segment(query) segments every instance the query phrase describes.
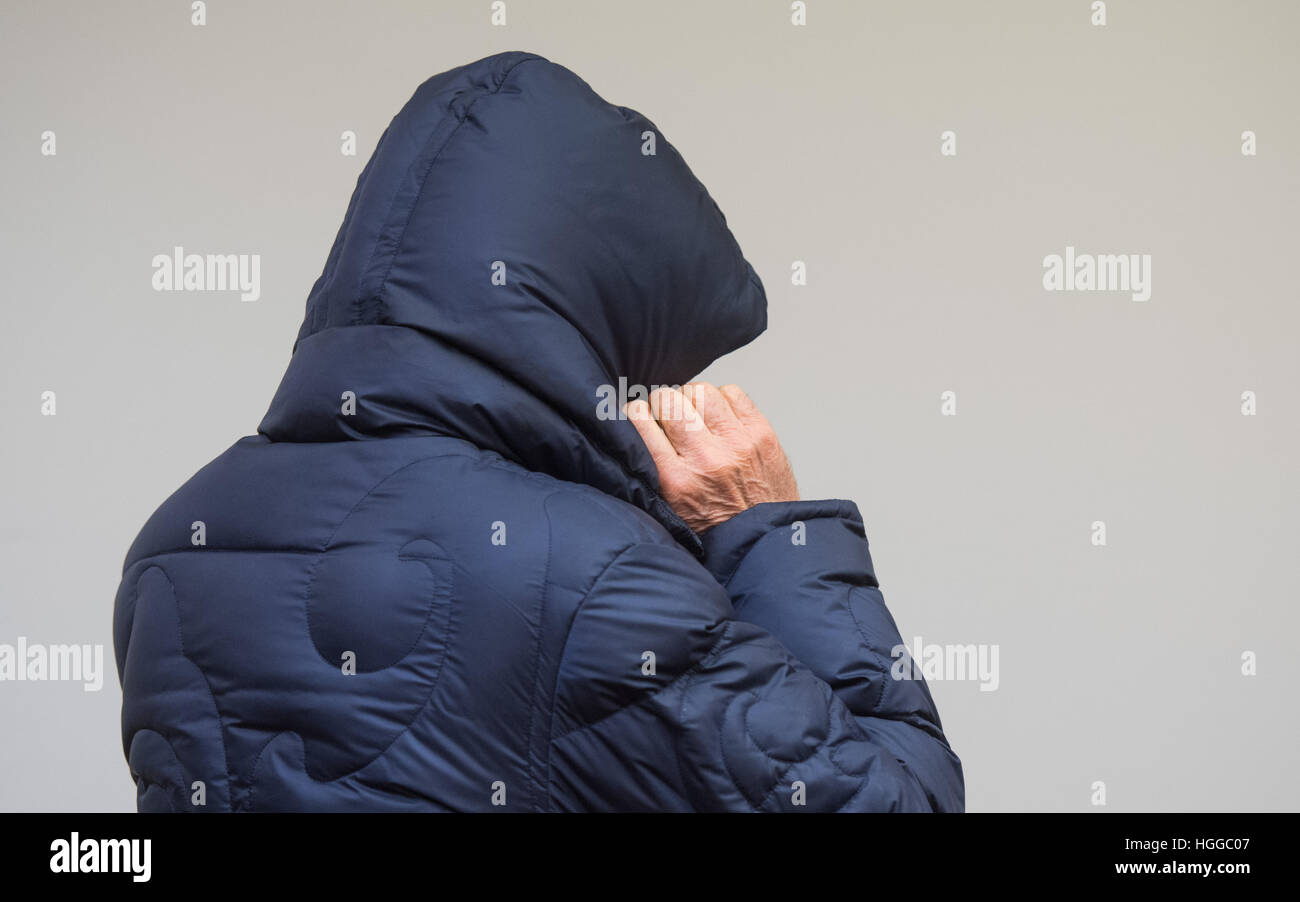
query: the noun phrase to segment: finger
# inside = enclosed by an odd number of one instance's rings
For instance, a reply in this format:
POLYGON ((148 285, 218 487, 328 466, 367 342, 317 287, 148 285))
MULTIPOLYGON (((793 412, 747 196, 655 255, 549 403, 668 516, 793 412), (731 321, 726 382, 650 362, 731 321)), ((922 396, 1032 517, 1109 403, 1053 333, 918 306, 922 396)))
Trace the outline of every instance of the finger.
POLYGON ((628 403, 625 409, 625 414, 637 430, 651 455, 657 467, 662 469, 663 465, 677 457, 676 451, 657 421, 653 418, 650 406, 646 401, 637 399, 628 403))
POLYGON ((698 382, 689 384, 683 388, 683 392, 691 400, 702 417, 704 427, 714 434, 723 437, 741 432, 743 427, 728 401, 716 387, 708 383, 698 382))
POLYGON ((695 426, 688 428, 691 421, 702 422, 699 412, 691 401, 678 390, 668 387, 662 387, 652 392, 650 400, 652 412, 678 455, 684 456, 706 447, 711 438, 706 430, 695 426))
POLYGON ((770 431, 772 427, 765 417, 746 393, 738 385, 731 384, 721 387, 720 392, 727 401, 739 422, 752 431, 770 431))

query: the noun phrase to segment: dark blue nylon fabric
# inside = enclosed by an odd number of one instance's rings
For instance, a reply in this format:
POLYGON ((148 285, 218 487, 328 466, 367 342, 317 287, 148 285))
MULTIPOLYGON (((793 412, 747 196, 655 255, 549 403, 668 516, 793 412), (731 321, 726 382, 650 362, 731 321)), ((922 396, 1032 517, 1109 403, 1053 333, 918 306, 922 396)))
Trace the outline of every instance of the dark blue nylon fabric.
POLYGON ((902 642, 877 585, 858 508, 843 500, 759 505, 698 537, 660 498, 655 467, 632 425, 598 415, 601 386, 680 384, 766 328, 765 294, 715 204, 678 154, 643 115, 605 102, 571 71, 529 53, 503 53, 430 78, 394 118, 364 170, 308 306, 286 374, 260 426, 189 479, 148 520, 128 553, 114 610, 114 643, 123 690, 122 737, 141 811, 961 810, 963 777, 924 682, 890 679, 891 648, 902 642), (789 540, 798 521, 807 543, 789 540), (650 131, 657 152, 641 152, 650 131))

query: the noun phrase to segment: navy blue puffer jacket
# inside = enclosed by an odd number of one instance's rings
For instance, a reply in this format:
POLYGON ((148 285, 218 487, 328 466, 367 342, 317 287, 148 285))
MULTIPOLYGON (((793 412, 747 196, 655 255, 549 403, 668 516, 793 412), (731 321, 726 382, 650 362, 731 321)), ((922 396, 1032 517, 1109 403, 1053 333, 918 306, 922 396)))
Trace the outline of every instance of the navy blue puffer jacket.
POLYGON ((682 385, 716 358, 755 338, 766 326, 765 293, 707 192, 646 117, 604 101, 571 71, 531 54, 506 52, 427 80, 387 128, 361 176, 308 307, 287 371, 261 425, 189 479, 147 522, 128 553, 113 616, 124 747, 142 811, 961 810, 963 777, 924 682, 890 678, 899 634, 878 588, 859 512, 850 501, 762 504, 698 536, 660 498, 656 470, 635 429, 609 400, 611 385, 682 385))

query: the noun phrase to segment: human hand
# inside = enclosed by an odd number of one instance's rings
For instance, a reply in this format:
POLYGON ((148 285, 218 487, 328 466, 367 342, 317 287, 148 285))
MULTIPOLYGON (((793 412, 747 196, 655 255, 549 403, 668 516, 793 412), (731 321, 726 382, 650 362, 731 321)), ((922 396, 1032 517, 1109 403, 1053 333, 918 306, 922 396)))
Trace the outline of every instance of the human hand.
POLYGON ((680 392, 668 387, 655 390, 648 401, 638 399, 627 404, 626 415, 637 429, 658 467, 662 495, 673 509, 695 532, 701 532, 761 503, 798 500, 798 490, 793 471, 770 423, 737 385, 718 387, 700 382, 685 385, 680 392))

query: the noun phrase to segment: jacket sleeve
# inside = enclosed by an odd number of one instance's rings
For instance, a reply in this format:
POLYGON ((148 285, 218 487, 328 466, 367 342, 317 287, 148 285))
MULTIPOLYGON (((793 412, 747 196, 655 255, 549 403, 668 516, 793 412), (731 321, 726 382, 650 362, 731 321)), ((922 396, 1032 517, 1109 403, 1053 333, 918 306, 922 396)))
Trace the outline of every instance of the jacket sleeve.
POLYGON ((625 549, 607 566, 576 611, 561 656, 551 732, 550 784, 556 806, 589 809, 681 808, 744 811, 960 811, 964 805, 961 766, 941 732, 938 716, 923 682, 890 680, 890 650, 902 642, 877 588, 856 509, 847 501, 761 505, 705 534, 705 567, 680 547, 641 542, 625 549), (803 523, 803 545, 790 541, 795 523, 803 523))
POLYGON ((933 698, 918 669, 910 667, 903 640, 879 588, 858 507, 848 500, 760 504, 705 533, 706 566, 728 593, 738 618, 764 628, 829 687, 854 715, 865 734, 890 752, 916 776, 933 811, 959 811, 964 809, 964 783, 960 761, 948 745, 933 698))

